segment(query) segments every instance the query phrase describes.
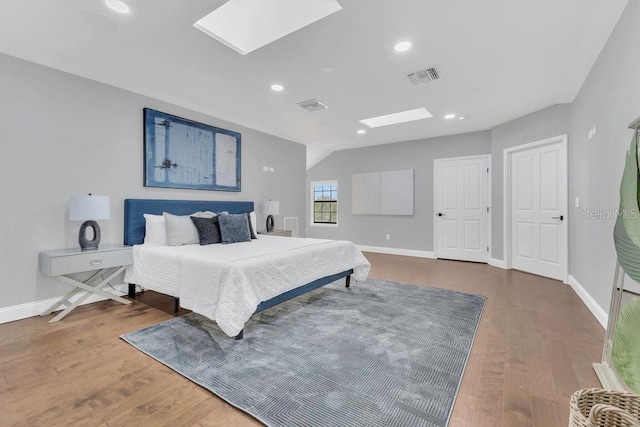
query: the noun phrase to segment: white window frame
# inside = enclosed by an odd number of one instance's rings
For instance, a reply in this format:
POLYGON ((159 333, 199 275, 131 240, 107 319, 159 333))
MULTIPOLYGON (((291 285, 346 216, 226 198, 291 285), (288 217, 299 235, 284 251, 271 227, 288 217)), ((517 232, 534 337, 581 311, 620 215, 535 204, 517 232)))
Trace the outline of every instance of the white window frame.
POLYGON ((323 181, 312 181, 310 184, 310 218, 309 216, 310 221, 309 225, 315 227, 334 227, 334 228, 339 226, 340 206, 339 202, 340 186, 338 180, 325 180, 323 181), (314 188, 319 185, 336 185, 338 192, 337 200, 338 204, 338 209, 337 216, 335 224, 321 223, 314 223, 314 188))

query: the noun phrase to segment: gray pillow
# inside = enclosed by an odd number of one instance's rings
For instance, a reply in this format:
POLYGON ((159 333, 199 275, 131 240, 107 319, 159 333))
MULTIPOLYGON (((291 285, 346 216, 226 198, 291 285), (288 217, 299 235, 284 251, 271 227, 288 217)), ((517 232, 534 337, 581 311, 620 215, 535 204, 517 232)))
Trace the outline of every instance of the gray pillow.
POLYGON ((251 239, 251 235, 249 231, 248 218, 246 212, 241 214, 222 214, 218 215, 222 240, 222 243, 230 243, 250 241, 251 239))
POLYGON ((192 216, 191 219, 198 232, 200 245, 205 245, 221 243, 222 242, 221 237, 219 221, 218 217, 214 216, 209 218, 197 217, 192 216))

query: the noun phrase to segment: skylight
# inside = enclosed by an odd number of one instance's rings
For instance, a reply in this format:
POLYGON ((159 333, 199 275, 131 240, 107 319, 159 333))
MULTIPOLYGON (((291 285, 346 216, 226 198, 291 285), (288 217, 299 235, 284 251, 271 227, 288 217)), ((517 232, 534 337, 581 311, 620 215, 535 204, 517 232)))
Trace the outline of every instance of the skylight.
POLYGON ((230 0, 194 24, 196 28, 243 55, 247 54, 342 9, 337 0, 272 0, 266 1, 244 0, 230 0))
POLYGON ((433 117, 432 116, 425 107, 386 115, 360 120, 360 123, 372 128, 397 124, 430 118, 433 117))

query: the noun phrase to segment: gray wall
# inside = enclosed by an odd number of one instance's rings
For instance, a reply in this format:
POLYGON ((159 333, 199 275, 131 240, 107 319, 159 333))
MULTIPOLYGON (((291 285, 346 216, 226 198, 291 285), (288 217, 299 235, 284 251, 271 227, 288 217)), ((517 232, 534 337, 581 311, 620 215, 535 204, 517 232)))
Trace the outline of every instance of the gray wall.
MULTIPOLYGON (((80 224, 68 220, 68 196, 90 193, 111 196, 111 220, 101 221, 102 243, 123 243, 123 199, 128 198, 158 198, 260 201, 270 198, 280 201, 280 215, 276 217, 276 225, 282 227, 283 216, 298 216, 302 225, 305 217, 305 199, 306 151, 305 146, 119 89, 0 54, 0 180, 1 184, 0 227, 0 308, 35 301, 65 294, 70 288, 38 273, 38 251, 77 246, 77 233, 80 224), (143 188, 143 119, 142 110, 148 107, 242 133, 242 193, 143 188), (274 173, 261 171, 264 165, 275 167, 274 173)), ((264 220, 258 211, 260 224, 264 220)))
POLYGON ((332 154, 309 171, 308 180, 339 179, 342 204, 340 218, 341 226, 336 229, 309 228, 309 234, 316 237, 343 238, 365 245, 433 251, 432 223, 433 205, 433 158, 492 153, 492 258, 503 259, 503 149, 568 133, 569 149, 569 272, 603 309, 608 310, 612 280, 616 257, 612 234, 619 197, 619 188, 625 157, 632 135, 627 125, 640 116, 640 57, 637 53, 637 42, 640 38, 640 2, 630 2, 573 103, 555 105, 495 127, 491 131, 338 152, 332 154), (415 216, 407 218, 350 216, 350 185, 352 172, 416 168, 415 216), (600 211, 601 216, 595 219, 584 219, 585 210, 600 211), (598 134, 590 141, 586 136, 595 124, 598 134), (581 207, 575 208, 574 197, 580 197, 581 207), (392 233, 392 241, 383 240, 386 233, 392 233))
POLYGON ((503 172, 503 149, 542 140, 548 138, 569 133, 570 104, 558 104, 495 127, 491 130, 492 176, 492 248, 491 252, 492 258, 504 260, 503 241, 504 232, 503 216, 504 202, 503 191, 504 179, 503 172))
POLYGON ((626 150, 628 150, 633 132, 626 126, 640 115, 640 58, 637 47, 640 36, 640 2, 634 1, 629 3, 626 9, 572 105, 569 152, 570 240, 570 273, 586 290, 604 310, 608 311, 616 254, 612 239, 614 218, 607 219, 611 211, 619 207, 619 188, 626 150), (602 210, 609 212, 600 219, 582 219, 580 209, 602 210), (591 140, 587 139, 588 132, 596 124, 598 134, 591 140), (574 208, 574 199, 580 196, 581 208, 574 208))
POLYGON ((312 237, 335 239, 347 239, 361 245, 429 251, 433 251, 433 194, 434 159, 490 153, 490 132, 486 131, 421 140, 339 151, 333 153, 307 172, 307 209, 306 224, 310 223, 310 182, 337 179, 339 187, 339 227, 333 228, 307 225, 308 235, 312 237), (351 176, 355 173, 414 169, 414 216, 351 215, 351 176), (385 240, 386 234, 391 234, 391 241, 385 240))

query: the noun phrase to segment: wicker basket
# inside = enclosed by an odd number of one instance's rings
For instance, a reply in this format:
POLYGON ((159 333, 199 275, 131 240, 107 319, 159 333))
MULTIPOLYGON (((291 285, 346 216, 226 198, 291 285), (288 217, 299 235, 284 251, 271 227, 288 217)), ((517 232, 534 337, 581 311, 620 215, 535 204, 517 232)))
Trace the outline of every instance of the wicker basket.
POLYGON ((593 388, 580 390, 573 394, 570 401, 570 416, 569 427, 640 427, 640 396, 632 393, 605 390, 593 388))

